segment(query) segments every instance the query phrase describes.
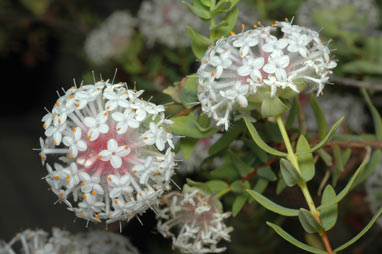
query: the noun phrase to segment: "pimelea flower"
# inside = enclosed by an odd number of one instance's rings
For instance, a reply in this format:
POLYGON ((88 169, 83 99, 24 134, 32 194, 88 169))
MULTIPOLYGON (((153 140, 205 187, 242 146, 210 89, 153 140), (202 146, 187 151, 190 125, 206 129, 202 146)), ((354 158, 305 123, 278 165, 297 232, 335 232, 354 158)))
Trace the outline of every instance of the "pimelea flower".
POLYGON ((183 193, 175 192, 170 193, 163 197, 164 206, 157 217, 159 219, 157 227, 159 232, 165 237, 171 237, 173 242, 173 246, 178 249, 183 253, 201 254, 202 253, 219 253, 224 252, 226 248, 218 246, 219 242, 222 240, 230 241, 230 237, 229 233, 234 229, 231 227, 227 227, 223 221, 230 216, 231 212, 222 213, 220 202, 211 195, 207 195, 198 189, 192 188, 185 185, 183 193))
POLYGON ((124 83, 112 84, 107 81, 100 81, 90 85, 74 86, 67 90, 63 96, 59 97, 52 110, 42 118, 46 139, 40 138, 41 150, 40 154, 43 165, 50 156, 53 161, 58 157, 59 160, 52 165, 46 164, 48 172, 46 179, 52 190, 58 197, 60 203, 64 202, 78 217, 95 222, 100 222, 103 218, 108 223, 120 220, 128 220, 150 208, 154 208, 163 192, 169 189, 170 178, 174 172, 174 155, 171 151, 172 144, 172 134, 167 131, 168 125, 173 123, 165 118, 163 105, 158 106, 139 98, 143 92, 129 89, 124 83), (73 201, 78 205, 73 207, 73 201))
POLYGON ((0 243, 0 254, 30 253, 31 254, 95 254, 102 253, 125 254, 137 254, 139 253, 135 247, 130 243, 128 239, 118 234, 107 232, 100 232, 96 231, 72 235, 70 232, 62 230, 58 228, 53 228, 51 234, 41 229, 39 230, 32 230, 28 229, 16 234, 16 236, 7 243, 6 242, 0 243))
MULTIPOLYGON (((367 194, 366 198, 369 202, 371 212, 375 214, 379 211, 378 210, 382 207, 382 165, 380 161, 378 165, 372 175, 368 177, 365 185, 367 194)), ((377 222, 381 228, 382 226, 382 219, 380 216, 377 220, 377 222)))
POLYGON ((297 12, 297 20, 299 24, 320 29, 323 24, 317 24, 317 18, 324 18, 325 23, 329 24, 333 27, 337 27, 341 29, 362 28, 376 28, 379 26, 380 22, 378 7, 375 0, 361 0, 363 1, 355 0, 307 0, 301 4, 297 12), (326 16, 321 15, 326 13, 326 16))
MULTIPOLYGON (((369 122, 368 114, 365 110, 365 105, 361 99, 353 95, 349 94, 343 94, 327 93, 323 96, 319 96, 318 101, 321 108, 325 114, 328 124, 331 126, 343 116, 345 117, 344 123, 340 126, 348 128, 350 132, 361 133, 366 124, 369 122)), ((305 113, 306 119, 306 123, 308 130, 317 131, 317 127, 316 118, 312 109, 312 108, 307 105, 305 113)), ((341 127, 336 131, 343 132, 341 127)))
POLYGON ((198 97, 204 112, 217 121, 217 125, 224 125, 228 130, 230 112, 238 108, 246 108, 251 109, 261 103, 261 112, 264 117, 282 113, 283 111, 277 109, 278 104, 283 107, 283 102, 277 98, 287 99, 299 93, 308 85, 320 95, 332 69, 337 64, 329 58, 330 51, 326 45, 322 43, 317 32, 304 27, 293 25, 289 22, 277 22, 271 26, 262 26, 260 22, 253 29, 218 40, 215 46, 209 49, 206 53, 197 72, 199 78, 198 97), (279 29, 281 36, 276 36, 279 29))
POLYGON ((149 46, 152 46, 155 41, 157 41, 171 48, 181 47, 185 47, 189 46, 191 42, 189 38, 185 35, 186 31, 186 26, 190 26, 196 29, 201 28, 202 22, 197 18, 183 5, 181 1, 175 0, 154 0, 152 1, 144 1, 141 5, 138 15, 139 21, 139 27, 142 34, 147 38, 147 42, 149 46))
POLYGON ((136 19, 130 15, 127 11, 116 11, 110 15, 100 27, 90 32, 86 39, 84 48, 86 53, 90 60, 96 64, 103 64, 108 60, 112 58, 118 57, 127 47, 134 33, 134 28, 136 24, 136 19))

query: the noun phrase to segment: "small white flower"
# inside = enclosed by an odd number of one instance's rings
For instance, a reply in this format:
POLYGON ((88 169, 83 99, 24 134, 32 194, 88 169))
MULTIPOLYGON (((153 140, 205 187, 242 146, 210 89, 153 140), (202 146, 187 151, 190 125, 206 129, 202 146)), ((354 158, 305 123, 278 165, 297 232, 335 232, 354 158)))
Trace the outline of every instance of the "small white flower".
POLYGON ((94 195, 84 194, 83 199, 84 197, 84 200, 78 204, 80 208, 91 211, 91 212, 96 213, 100 213, 102 208, 106 205, 102 202, 97 201, 96 197, 94 195))
POLYGON ((150 175, 154 173, 154 169, 153 164, 154 160, 153 157, 149 156, 144 162, 145 163, 134 166, 133 172, 137 171, 139 175, 140 173, 140 183, 145 185, 150 175))
POLYGON ((130 186, 130 176, 126 175, 120 176, 114 175, 110 175, 106 178, 108 179, 108 183, 111 188, 111 189, 109 192, 110 197, 113 199, 120 196, 121 194, 125 193, 129 194, 133 192, 133 188, 130 186))
POLYGON ((70 164, 70 166, 62 171, 66 178, 66 180, 65 180, 67 183, 68 189, 70 189, 72 188, 80 182, 79 174, 78 173, 78 169, 76 163, 74 163, 74 162, 70 164))
POLYGON ((108 118, 108 112, 100 112, 97 116, 96 118, 91 117, 87 117, 84 119, 84 123, 89 129, 87 134, 90 141, 94 141, 95 140, 99 137, 100 133, 104 133, 102 134, 108 133, 109 129, 108 123, 107 125, 106 122, 108 118))
POLYGON ((81 191, 86 194, 92 192, 93 195, 100 194, 98 195, 103 195, 104 193, 104 191, 102 187, 99 183, 100 183, 100 177, 96 175, 90 176, 88 173, 84 172, 80 172, 79 174, 79 178, 80 178, 82 182, 81 187, 81 191))
POLYGON ((73 132, 74 136, 73 137, 69 136, 65 136, 63 139, 63 143, 67 146, 69 147, 71 154, 68 156, 73 158, 77 157, 78 153, 78 151, 84 151, 87 149, 87 145, 86 142, 81 139, 82 135, 81 130, 80 128, 73 128, 73 132))
POLYGON ((158 150, 163 151, 165 147, 165 141, 164 132, 162 128, 158 127, 155 123, 151 122, 149 126, 150 130, 143 135, 143 139, 145 143, 150 145, 155 144, 158 149, 158 150))
POLYGON ((56 145, 60 145, 60 144, 62 140, 62 133, 66 127, 66 124, 64 123, 60 124, 62 123, 57 122, 57 124, 54 124, 50 126, 50 127, 46 129, 45 134, 48 137, 52 136, 53 138, 53 144, 56 145))
POLYGON ((116 169, 121 167, 122 165, 122 157, 126 156, 130 153, 131 149, 126 145, 122 146, 118 146, 118 142, 114 139, 110 139, 107 143, 107 150, 102 150, 99 154, 98 158, 101 160, 106 161, 110 161, 112 167, 116 169))
POLYGON ((105 107, 107 111, 111 111, 118 107, 118 106, 126 108, 130 106, 129 102, 126 100, 128 97, 128 95, 124 89, 121 89, 116 92, 114 91, 108 91, 104 93, 104 97, 108 100, 105 106, 105 107))
MULTIPOLYGON (((249 33, 248 32, 245 36, 241 36, 234 40, 232 44, 235 47, 241 48, 239 50, 240 55, 243 57, 248 55, 250 48, 256 46, 259 42, 259 41, 253 34, 249 33)), ((257 33, 256 31, 255 33, 257 33)))
POLYGON ((305 34, 300 35, 299 33, 293 41, 292 39, 287 49, 291 52, 298 52, 302 57, 307 58, 309 55, 308 51, 306 47, 311 41, 312 39, 311 37, 305 34))
POLYGON ((281 55, 283 54, 283 50, 288 44, 288 40, 286 39, 277 39, 276 37, 272 36, 271 37, 266 39, 266 43, 260 48, 265 52, 270 53, 277 55, 281 55))
POLYGON ((122 134, 126 132, 130 126, 130 128, 138 128, 140 124, 138 120, 135 119, 135 114, 131 109, 127 109, 124 113, 118 112, 116 112, 112 114, 112 118, 117 122, 118 122, 116 128, 117 128, 117 132, 118 134, 122 134))
POLYGON ((240 76, 245 76, 243 77, 250 75, 251 79, 255 81, 256 80, 260 83, 262 79, 262 75, 260 71, 264 64, 264 59, 263 57, 253 58, 252 56, 248 56, 243 59, 243 64, 237 71, 240 76))
POLYGON ((286 80, 287 76, 285 69, 289 64, 289 56, 285 55, 270 55, 268 59, 268 63, 264 65, 264 71, 270 74, 275 74, 277 79, 280 80, 286 80))

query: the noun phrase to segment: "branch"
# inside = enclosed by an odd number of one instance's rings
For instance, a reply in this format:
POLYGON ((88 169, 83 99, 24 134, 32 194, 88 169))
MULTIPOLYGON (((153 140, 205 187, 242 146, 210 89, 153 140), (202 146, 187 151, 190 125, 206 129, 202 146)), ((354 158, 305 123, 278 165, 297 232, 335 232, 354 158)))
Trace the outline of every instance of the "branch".
POLYGON ((355 87, 368 89, 378 91, 382 91, 382 85, 380 85, 368 82, 355 80, 353 79, 340 77, 338 76, 333 75, 330 77, 330 81, 341 85, 347 86, 351 86, 355 87))

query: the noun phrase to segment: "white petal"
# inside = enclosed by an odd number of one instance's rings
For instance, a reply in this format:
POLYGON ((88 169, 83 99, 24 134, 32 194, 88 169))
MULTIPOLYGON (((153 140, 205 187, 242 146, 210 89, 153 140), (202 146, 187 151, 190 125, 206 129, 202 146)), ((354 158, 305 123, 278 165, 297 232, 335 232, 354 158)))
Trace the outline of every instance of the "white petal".
POLYGON ((112 156, 111 157, 110 162, 113 168, 116 169, 121 167, 122 165, 122 161, 121 157, 117 156, 118 155, 114 155, 112 156))
POLYGON ((289 60, 290 62, 289 56, 285 55, 284 55, 280 57, 279 61, 279 65, 284 68, 286 68, 289 64, 289 60))
POLYGON ((285 80, 287 77, 286 71, 284 69, 280 68, 277 68, 275 74, 276 74, 276 78, 279 80, 285 80))
POLYGON ((263 72, 264 71, 271 74, 275 72, 276 70, 276 68, 274 64, 271 64, 270 63, 266 64, 263 68, 263 72))
POLYGON ((110 152, 115 152, 117 151, 119 146, 118 145, 117 141, 114 139, 110 139, 107 143, 107 147, 110 152))
POLYGON ((162 139, 158 138, 155 143, 155 144, 159 151, 163 151, 165 146, 165 145, 162 139))
POLYGON ((69 136, 65 136, 62 141, 63 141, 63 143, 67 146, 71 146, 73 143, 73 138, 69 136))
POLYGON ((108 150, 103 150, 97 155, 101 156, 98 158, 104 161, 106 161, 110 160, 112 154, 113 153, 108 150))
POLYGON ((125 118, 124 114, 120 112, 116 112, 112 114, 112 117, 115 121, 120 122, 124 120, 125 118))
POLYGON ((81 133, 82 135, 81 128, 75 128, 74 135, 75 139, 78 140, 81 138, 81 133))
POLYGON ((90 128, 96 126, 97 123, 95 118, 91 117, 85 117, 84 120, 84 124, 88 127, 90 128))
POLYGON ((241 66, 240 69, 239 67, 237 71, 238 75, 242 76, 246 76, 249 75, 251 70, 250 71, 250 66, 246 65, 241 66))
POLYGON ((129 185, 130 183, 130 176, 128 175, 123 175, 120 180, 120 184, 123 185, 129 185))
POLYGON ((264 44, 261 48, 264 52, 272 52, 274 48, 273 47, 273 43, 268 43, 264 44))
POLYGON ((130 152, 132 150, 129 148, 126 149, 125 147, 120 147, 120 149, 118 149, 117 155, 121 157, 127 156, 130 152))
POLYGON ((288 40, 286 39, 279 39, 277 42, 277 47, 280 49, 284 49, 288 44, 288 40))
POLYGON ((90 178, 91 179, 88 173, 84 172, 80 172, 79 175, 79 176, 81 180, 82 181, 86 183, 86 182, 90 182, 90 178))
POLYGON ((128 125, 132 128, 137 128, 141 125, 140 124, 137 120, 133 119, 130 119, 128 123, 128 125))
POLYGON ((252 66, 253 68, 258 70, 259 69, 262 67, 263 67, 264 63, 264 59, 263 57, 259 57, 255 59, 254 60, 252 64, 252 66))
POLYGON ((108 175, 107 180, 109 185, 113 187, 119 186, 119 181, 120 183, 119 177, 115 175, 108 175))
MULTIPOLYGON (((118 188, 113 188, 109 191, 109 195, 112 199, 116 199, 115 198, 120 196, 121 192, 121 188, 117 187, 118 188)), ((114 205, 114 202, 113 203, 114 205)))
POLYGON ((82 141, 84 140, 79 140, 77 143, 77 147, 79 151, 85 151, 87 149, 87 145, 86 142, 82 141))
POLYGON ((117 131, 118 134, 122 134, 126 132, 128 128, 128 124, 125 122, 120 122, 116 125, 117 131))
POLYGON ((88 138, 90 141, 94 141, 95 140, 99 137, 99 133, 98 129, 94 128, 90 128, 92 129, 89 129, 88 134, 88 138))
POLYGON ((109 126, 106 124, 102 124, 98 127, 98 131, 101 133, 105 133, 104 134, 108 132, 109 130, 109 126))

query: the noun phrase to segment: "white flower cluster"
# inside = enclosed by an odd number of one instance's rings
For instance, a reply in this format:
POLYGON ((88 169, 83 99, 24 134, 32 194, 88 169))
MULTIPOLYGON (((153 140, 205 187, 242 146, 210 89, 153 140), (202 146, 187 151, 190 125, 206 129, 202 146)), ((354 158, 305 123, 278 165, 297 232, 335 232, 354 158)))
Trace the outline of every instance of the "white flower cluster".
POLYGON ((63 96, 59 97, 52 110, 42 118, 46 139, 40 138, 41 148, 40 156, 44 165, 47 156, 52 154, 57 155, 62 163, 54 163, 54 170, 48 163, 46 167, 48 171, 46 179, 52 190, 58 197, 60 202, 64 202, 78 217, 95 222, 100 222, 103 218, 108 223, 120 220, 127 220, 158 204, 158 200, 164 191, 170 189, 169 183, 174 171, 174 155, 171 151, 173 135, 166 130, 172 122, 164 117, 164 107, 156 105, 139 98, 143 92, 129 89, 123 83, 111 84, 107 81, 100 81, 90 85, 74 86, 67 90, 63 96), (74 208, 69 200, 70 196, 79 206, 74 208))
POLYGON ((140 31, 147 39, 148 46, 152 46, 156 40, 157 41, 171 48, 190 46, 191 42, 186 33, 186 26, 190 26, 196 29, 200 28, 202 25, 202 21, 194 16, 180 0, 159 0, 147 1, 147 0, 142 3, 138 14, 140 31))
POLYGON ((277 22, 271 26, 262 26, 259 21, 255 29, 250 30, 218 40, 215 46, 207 51, 197 72, 199 78, 198 97, 204 112, 217 121, 217 125, 224 125, 228 130, 230 112, 236 108, 247 108, 252 96, 262 91, 269 91, 270 97, 277 96, 283 97, 283 93, 299 93, 308 85, 317 90, 317 94, 321 93, 332 69, 336 66, 336 62, 332 61, 329 56, 330 50, 320 39, 318 33, 307 28, 294 25, 288 22, 277 22), (280 27, 282 36, 279 38, 272 34, 277 34, 280 27))
MULTIPOLYGON (((343 25, 347 27, 344 28, 360 27, 358 26, 364 27, 377 28, 379 25, 381 20, 379 16, 378 6, 374 0, 308 0, 302 3, 299 8, 297 14, 297 20, 301 25, 305 25, 311 27, 318 27, 314 20, 313 12, 339 11, 343 8, 354 8, 354 15, 349 16, 343 25)), ((343 20, 345 17, 333 17, 332 23, 336 20, 343 20)), ((326 22, 330 22, 330 20, 326 20, 326 22)))
POLYGON ((129 14, 128 12, 124 11, 116 11, 109 16, 106 20, 98 29, 94 30, 90 33, 86 39, 84 48, 86 53, 90 60, 96 64, 102 64, 111 58, 116 57, 124 51, 128 45, 131 38, 134 32, 134 28, 136 24, 136 19, 129 14))
MULTIPOLYGON (((356 133, 361 133, 365 125, 369 122, 369 118, 367 113, 364 108, 365 106, 363 102, 357 97, 353 95, 347 94, 343 94, 327 93, 323 96, 319 96, 318 101, 321 108, 325 114, 329 126, 332 126, 336 122, 343 116, 345 117, 345 125, 343 124, 341 125, 348 128, 352 131, 356 133)), ((317 131, 316 118, 313 111, 311 107, 307 106, 305 114, 306 118, 306 123, 308 130, 317 131)), ((342 128, 339 128, 338 132, 341 132, 342 128)))
POLYGON ((7 243, 6 242, 0 243, 0 254, 18 254, 22 253, 29 254, 97 254, 101 253, 106 254, 139 254, 136 248, 130 243, 128 239, 120 235, 114 233, 97 231, 72 235, 68 232, 54 227, 51 235, 41 229, 39 230, 32 230, 28 229, 20 233, 17 233, 16 236, 7 243))
POLYGON ((185 186, 183 193, 175 192, 170 193, 163 197, 163 201, 165 205, 159 213, 158 218, 159 219, 157 227, 159 232, 165 237, 171 237, 173 241, 173 246, 178 249, 183 253, 199 254, 206 253, 220 253, 225 251, 226 247, 218 247, 218 243, 222 240, 230 241, 230 237, 229 233, 234 229, 231 227, 227 227, 223 221, 231 215, 231 212, 221 213, 221 203, 211 195, 207 195, 197 189, 185 186))
MULTIPOLYGON (((380 161, 377 167, 371 176, 368 177, 365 185, 366 189, 367 197, 365 198, 369 201, 370 209, 375 215, 382 206, 382 165, 381 161, 380 161)), ((382 219, 380 216, 377 220, 377 222, 381 228, 382 226, 382 219)))

